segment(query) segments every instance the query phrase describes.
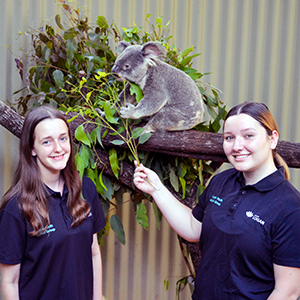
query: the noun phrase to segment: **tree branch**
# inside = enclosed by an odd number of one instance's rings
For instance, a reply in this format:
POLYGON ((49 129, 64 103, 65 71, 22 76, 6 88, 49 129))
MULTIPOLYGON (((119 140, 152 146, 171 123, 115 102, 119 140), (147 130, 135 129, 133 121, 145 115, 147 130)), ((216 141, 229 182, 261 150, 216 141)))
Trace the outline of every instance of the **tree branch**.
MULTIPOLYGON (((216 133, 202 132, 194 130, 187 130, 189 131, 167 132, 155 132, 146 143, 139 145, 140 150, 162 153, 175 156, 180 156, 206 160, 217 162, 223 162, 227 161, 226 157, 223 151, 222 144, 223 140, 221 134, 216 133)), ((21 116, 8 106, 0 101, 0 124, 16 136, 19 137, 23 126, 23 117, 21 116)), ((300 168, 300 143, 293 143, 285 141, 279 141, 277 148, 277 152, 281 155, 290 168, 300 168)), ((76 119, 70 122, 71 131, 74 133, 76 128, 85 121, 80 115, 76 119)), ((102 142, 104 146, 112 147, 111 142, 116 138, 108 133, 102 142)), ((90 133, 95 127, 88 123, 85 127, 90 133)), ((68 113, 67 118, 71 118, 76 114, 72 113, 68 113)), ((122 147, 126 147, 125 143, 122 147)))

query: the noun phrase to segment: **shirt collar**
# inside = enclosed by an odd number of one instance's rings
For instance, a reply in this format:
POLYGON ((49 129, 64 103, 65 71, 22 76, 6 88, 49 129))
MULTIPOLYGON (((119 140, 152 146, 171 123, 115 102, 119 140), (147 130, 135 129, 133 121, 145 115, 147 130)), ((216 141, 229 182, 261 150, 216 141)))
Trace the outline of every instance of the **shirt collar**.
MULTIPOLYGON (((47 198, 50 197, 55 197, 60 196, 60 193, 51 189, 50 187, 45 184, 44 185, 46 189, 47 198)), ((69 192, 67 187, 66 184, 64 184, 63 193, 61 198, 64 199, 68 193, 69 192)))
MULTIPOLYGON (((279 169, 273 173, 264 178, 255 184, 248 187, 252 187, 261 192, 271 191, 281 184, 286 179, 285 175, 285 171, 283 167, 279 167, 279 169)), ((238 172, 238 179, 241 183, 242 186, 245 187, 245 183, 244 178, 242 172, 238 172)))

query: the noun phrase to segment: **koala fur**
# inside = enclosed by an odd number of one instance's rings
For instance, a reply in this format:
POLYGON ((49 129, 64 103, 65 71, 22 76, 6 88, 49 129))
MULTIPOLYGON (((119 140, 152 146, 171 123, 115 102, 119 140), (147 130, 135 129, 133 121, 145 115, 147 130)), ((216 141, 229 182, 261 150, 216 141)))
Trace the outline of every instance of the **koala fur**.
POLYGON ((148 122, 145 126, 145 132, 154 132, 158 130, 177 131, 190 129, 201 122, 203 114, 203 103, 201 94, 195 82, 184 72, 162 61, 165 52, 165 48, 158 42, 149 42, 142 45, 130 45, 129 43, 121 41, 117 46, 120 53, 113 66, 112 71, 122 78, 139 86, 143 92, 143 98, 136 105, 135 96, 130 94, 130 84, 127 83, 124 90, 119 95, 120 100, 125 104, 120 110, 121 118, 127 118, 136 119, 148 117, 148 122))

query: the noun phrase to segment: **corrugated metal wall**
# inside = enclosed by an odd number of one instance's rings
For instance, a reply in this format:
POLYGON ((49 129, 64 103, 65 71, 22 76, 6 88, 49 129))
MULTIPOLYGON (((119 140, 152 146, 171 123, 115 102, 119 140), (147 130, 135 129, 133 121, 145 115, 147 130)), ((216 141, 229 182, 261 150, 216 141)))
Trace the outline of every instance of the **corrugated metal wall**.
MULTIPOLYGON (((170 32, 174 37, 173 41, 182 50, 194 44, 197 52, 203 53, 193 64, 202 72, 212 72, 202 79, 224 91, 222 98, 229 108, 238 103, 245 101, 260 101, 267 104, 276 118, 281 134, 281 139, 300 143, 300 98, 300 38, 300 0, 133 0, 83 0, 78 1, 91 21, 95 23, 98 15, 104 15, 110 22, 114 21, 119 29, 136 24, 148 30, 145 20, 146 13, 152 14, 150 21, 155 22, 155 17, 162 16, 164 24, 170 20, 170 32)), ((150 230, 146 232, 136 225, 131 204, 126 204, 119 213, 123 219, 127 237, 127 243, 124 247, 117 242, 112 233, 105 241, 105 245, 102 249, 104 264, 104 289, 106 297, 111 300, 122 299, 175 299, 174 287, 176 280, 187 273, 178 249, 176 236, 164 222, 160 231, 156 230, 154 216, 150 215, 150 230), (168 292, 164 291, 163 281, 168 275, 171 285, 168 292)), ((37 28, 47 19, 52 22, 51 18, 60 11, 52 0, 0 0, 0 71, 0 100, 10 99, 15 91, 22 87, 11 53, 5 45, 9 45, 13 54, 20 55, 19 48, 28 49, 31 40, 23 34, 18 39, 19 31, 24 32, 30 27, 37 28)), ((4 129, 0 128, 1 145, 0 150, 0 193, 3 194, 10 184, 17 157, 18 140, 4 129)), ((300 190, 300 170, 291 170, 293 184, 300 190)), ((187 289, 181 299, 189 299, 189 294, 187 289)))

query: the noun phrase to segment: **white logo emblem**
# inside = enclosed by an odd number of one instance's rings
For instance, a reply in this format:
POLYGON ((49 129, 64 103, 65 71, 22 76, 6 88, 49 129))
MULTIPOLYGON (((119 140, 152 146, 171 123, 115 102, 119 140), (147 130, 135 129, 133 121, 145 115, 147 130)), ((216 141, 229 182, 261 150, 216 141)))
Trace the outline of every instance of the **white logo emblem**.
POLYGON ((256 221, 257 222, 262 225, 266 224, 265 223, 265 221, 261 219, 258 215, 255 214, 251 211, 247 211, 246 214, 247 217, 252 218, 252 220, 256 221))
POLYGON ((247 211, 246 214, 247 217, 252 218, 253 216, 253 212, 251 211, 247 211))

